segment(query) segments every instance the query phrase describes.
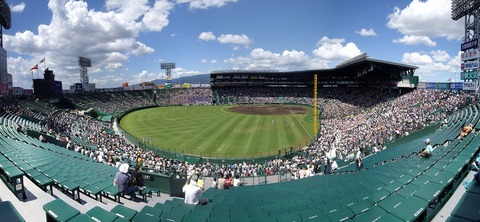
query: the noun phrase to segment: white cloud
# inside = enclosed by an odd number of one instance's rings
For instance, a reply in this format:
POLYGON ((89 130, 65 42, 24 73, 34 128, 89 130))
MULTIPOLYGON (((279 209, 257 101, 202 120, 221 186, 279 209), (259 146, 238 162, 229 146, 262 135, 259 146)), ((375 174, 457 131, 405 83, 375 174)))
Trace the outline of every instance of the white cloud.
POLYGON ((425 52, 408 52, 403 54, 402 62, 406 64, 418 66, 420 68, 416 71, 416 75, 418 75, 422 81, 445 81, 453 75, 457 75, 460 67, 460 58, 458 54, 454 57, 449 56, 445 51, 435 50, 437 51, 425 52))
POLYGON ((11 7, 11 12, 16 13, 20 13, 24 11, 25 7, 26 6, 24 2, 19 3, 21 4, 13 5, 11 7))
POLYGON ((122 16, 124 19, 129 20, 135 20, 137 19, 148 11, 150 7, 148 5, 148 0, 138 0, 134 1, 124 0, 108 0, 104 3, 108 11, 113 11, 122 16))
POLYGON ((446 51, 442 50, 436 50, 431 52, 430 51, 431 58, 432 56, 433 61, 438 62, 445 62, 452 58, 450 56, 446 51))
POLYGON ((178 34, 177 33, 173 33, 169 36, 174 37, 178 36, 178 34))
MULTIPOLYGON (((140 32, 159 31, 168 24, 168 14, 174 5, 166 0, 158 0, 151 6, 148 0, 131 1, 127 0, 108 0, 105 4, 108 11, 100 11, 88 8, 87 2, 81 1, 49 0, 48 7, 52 13, 50 24, 40 24, 37 30, 27 30, 17 32, 13 35, 4 35, 4 46, 7 51, 12 51, 29 58, 41 58, 46 57, 47 64, 54 72, 57 79, 64 82, 64 88, 70 84, 77 82, 79 77, 78 56, 91 57, 93 67, 88 69, 98 71, 90 73, 91 82, 104 71, 112 71, 124 69, 124 63, 132 56, 140 56, 153 53, 154 49, 137 40, 140 32), (89 33, 86 38, 85 33, 89 33)), ((29 75, 31 67, 39 61, 27 59, 9 58, 8 65, 9 72, 13 74, 15 79, 25 79, 25 75, 29 75)), ((31 81, 23 83, 22 87, 31 88, 31 81)))
MULTIPOLYGON (((114 86, 122 86, 120 85, 124 82, 128 82, 130 84, 131 84, 130 80, 126 81, 125 80, 125 75, 123 74, 118 74, 116 75, 104 75, 96 76, 92 78, 90 78, 90 82, 95 83, 97 88, 106 88, 114 86)), ((64 83, 64 90, 66 86, 64 83)))
POLYGON ((193 71, 182 68, 179 67, 172 70, 172 77, 174 78, 178 78, 186 76, 191 76, 201 74, 204 72, 197 71, 193 71))
POLYGON ((204 64, 208 63, 208 60, 207 59, 203 59, 200 61, 203 65, 204 64))
POLYGON ((211 41, 216 39, 216 37, 213 32, 202 32, 199 36, 198 38, 203 41, 211 41))
POLYGON ((436 42, 432 41, 429 37, 425 36, 418 36, 410 35, 406 35, 402 38, 393 40, 394 43, 402 43, 406 45, 426 45, 432 47, 436 46, 436 42))
POLYGON ((214 59, 209 62, 212 64, 216 64, 217 62, 218 61, 214 59))
POLYGON ((317 44, 317 48, 312 51, 313 57, 311 57, 303 51, 291 50, 285 50, 281 53, 276 53, 260 48, 256 48, 251 51, 249 55, 234 57, 224 60, 225 63, 232 65, 231 69, 262 70, 269 69, 267 70, 291 71, 296 70, 319 69, 327 68, 337 64, 345 60, 361 54, 361 52, 354 43, 350 42, 345 44, 345 39, 333 38, 332 40, 324 35, 317 44))
POLYGON ((355 32, 361 36, 375 36, 377 35, 374 30, 370 28, 371 29, 367 29, 363 28, 359 31, 357 31, 355 32))
POLYGON ((137 46, 132 52, 134 55, 139 56, 145 55, 148 54, 152 54, 155 50, 153 48, 149 47, 142 43, 137 41, 135 45, 134 43, 134 47, 137 46))
POLYGON ((354 42, 349 42, 344 45, 345 39, 341 38, 335 38, 331 39, 324 35, 317 44, 317 49, 313 50, 313 54, 317 57, 323 60, 334 61, 340 62, 358 55, 362 53, 361 52, 354 42))
MULTIPOLYGON (((171 9, 173 8, 174 4, 170 2, 167 0, 157 0, 152 8, 149 9, 144 15, 142 22, 145 28, 150 31, 161 31, 163 28, 169 24, 168 16, 171 9)), ((130 1, 128 1, 133 3, 131 4, 136 4, 136 1, 130 1)))
POLYGON ((253 43, 247 35, 243 34, 240 35, 236 34, 221 34, 217 39, 220 43, 225 44, 235 44, 247 46, 253 43))
POLYGON ((221 7, 225 5, 230 2, 234 2, 233 3, 237 2, 237 0, 176 0, 176 3, 181 4, 189 3, 189 9, 206 9, 212 7, 221 7))
POLYGON ((234 58, 227 59, 223 62, 227 63, 232 64, 232 69, 260 70, 270 69, 287 71, 285 70, 301 70, 313 68, 319 66, 315 66, 314 61, 310 58, 302 51, 298 51, 294 50, 290 51, 286 50, 281 53, 275 53, 265 50, 261 48, 254 48, 248 56, 242 56, 234 58))
POLYGON ((457 21, 453 21, 451 18, 451 0, 429 0, 423 1, 417 0, 413 0, 406 8, 402 9, 396 7, 392 13, 388 15, 388 21, 387 26, 391 29, 395 29, 405 35, 422 36, 426 36, 430 38, 440 37, 444 37, 450 40, 455 39, 460 39, 464 34, 464 21, 461 19, 457 21))
POLYGON ((403 54, 402 62, 407 63, 405 64, 421 65, 425 65, 430 64, 434 61, 433 60, 430 56, 426 54, 422 54, 417 52, 409 53, 408 52, 403 54))
POLYGON ((138 83, 151 81, 153 80, 162 78, 163 75, 160 73, 153 73, 146 70, 142 70, 141 72, 135 75, 131 78, 131 83, 128 84, 136 84, 138 83))

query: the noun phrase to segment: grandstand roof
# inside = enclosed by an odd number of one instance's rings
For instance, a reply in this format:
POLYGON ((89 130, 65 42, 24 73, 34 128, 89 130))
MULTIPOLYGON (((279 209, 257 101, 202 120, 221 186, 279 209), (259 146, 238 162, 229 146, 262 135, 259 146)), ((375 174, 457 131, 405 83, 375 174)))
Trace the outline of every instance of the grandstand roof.
POLYGON ((397 82, 402 81, 402 76, 413 76, 418 66, 408 65, 370 58, 365 53, 358 56, 354 57, 339 64, 334 68, 326 69, 320 69, 282 72, 269 70, 234 70, 216 71, 211 73, 211 86, 224 86, 228 82, 234 85, 240 82, 251 83, 255 84, 263 81, 264 78, 276 79, 281 80, 282 84, 286 82, 284 78, 290 78, 288 81, 296 82, 303 81, 308 85, 312 83, 313 75, 317 74, 318 80, 320 84, 356 84, 385 85, 396 86, 397 82), (328 81, 335 81, 333 82, 326 82, 328 81))

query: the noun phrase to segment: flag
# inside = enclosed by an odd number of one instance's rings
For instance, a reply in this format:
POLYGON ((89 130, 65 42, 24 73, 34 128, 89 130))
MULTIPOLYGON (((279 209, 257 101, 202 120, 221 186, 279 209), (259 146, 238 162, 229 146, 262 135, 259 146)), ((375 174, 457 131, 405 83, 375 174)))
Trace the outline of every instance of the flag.
POLYGON ((38 63, 40 64, 44 62, 45 62, 45 57, 38 63))
POLYGON ((35 66, 30 69, 32 70, 38 70, 38 64, 35 65, 35 66))

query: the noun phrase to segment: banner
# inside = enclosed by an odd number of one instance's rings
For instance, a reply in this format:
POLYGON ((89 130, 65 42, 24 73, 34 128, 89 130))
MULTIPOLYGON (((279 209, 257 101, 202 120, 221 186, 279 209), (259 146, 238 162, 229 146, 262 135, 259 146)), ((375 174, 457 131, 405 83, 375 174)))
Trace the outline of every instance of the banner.
POLYGON ((479 47, 478 46, 478 39, 473 39, 473 40, 466 42, 462 44, 461 45, 461 51, 464 51, 470 49, 479 47))
POLYGON ((478 72, 476 69, 475 71, 471 71, 461 72, 460 75, 460 79, 463 80, 474 80, 478 79, 478 72))
POLYGON ((476 86, 476 82, 464 82, 463 85, 463 90, 475 91, 477 87, 476 86))
POLYGON ((426 83, 426 89, 436 89, 436 83, 426 83))
POLYGON ((463 83, 461 82, 453 82, 451 83, 450 84, 450 90, 462 90, 463 88, 463 83))
POLYGON ((437 83, 436 85, 436 89, 449 89, 449 83, 437 83))
POLYGON ((461 61, 471 60, 474 59, 478 58, 480 53, 478 49, 474 49, 472 50, 471 50, 461 53, 461 61))
POLYGON ((461 64, 461 69, 462 71, 467 70, 478 69, 479 67, 479 65, 478 60, 474 60, 472 61, 468 61, 461 64))
POLYGON ((426 89, 426 83, 425 82, 422 82, 418 83, 418 84, 417 88, 420 89, 426 89))

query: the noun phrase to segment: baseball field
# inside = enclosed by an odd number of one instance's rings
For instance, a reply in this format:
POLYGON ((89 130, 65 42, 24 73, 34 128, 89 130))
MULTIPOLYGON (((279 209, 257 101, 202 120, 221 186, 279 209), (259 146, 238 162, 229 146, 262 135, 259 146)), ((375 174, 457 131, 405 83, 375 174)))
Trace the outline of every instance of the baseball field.
POLYGON ((120 126, 129 133, 139 139, 148 138, 147 141, 157 147, 174 150, 178 152, 184 151, 198 155, 221 154, 250 154, 275 152, 280 149, 303 146, 313 138, 313 108, 308 106, 292 105, 247 105, 243 106, 192 106, 148 108, 127 114, 120 120, 120 126))

